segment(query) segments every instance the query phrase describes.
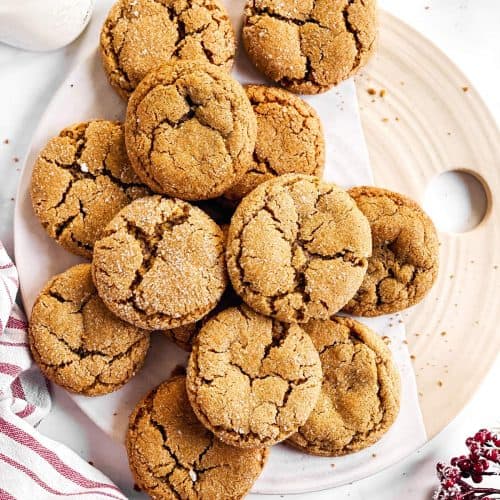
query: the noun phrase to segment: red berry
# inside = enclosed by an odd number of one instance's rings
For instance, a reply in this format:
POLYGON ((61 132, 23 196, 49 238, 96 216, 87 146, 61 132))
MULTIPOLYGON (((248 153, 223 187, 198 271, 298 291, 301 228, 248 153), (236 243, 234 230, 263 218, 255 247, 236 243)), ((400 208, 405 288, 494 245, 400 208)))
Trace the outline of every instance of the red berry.
POLYGON ((485 438, 484 434, 480 431, 474 435, 474 439, 477 443, 482 444, 484 444, 485 440, 485 438))
POLYGON ((457 466, 458 459, 457 457, 453 457, 451 460, 451 462, 450 462, 452 466, 457 466))
POLYGON ((472 472, 471 477, 473 482, 476 483, 480 483, 482 480, 482 476, 481 474, 473 473, 472 472))
POLYGON ((483 458, 482 457, 479 461, 480 465, 481 464, 483 471, 487 470, 489 468, 489 464, 487 460, 483 458))
POLYGON ((463 471, 467 471, 471 470, 472 464, 471 460, 464 458, 465 459, 460 458, 457 464, 458 467, 463 471))
POLYGON ((483 465, 479 462, 475 462, 477 463, 474 463, 472 468, 473 474, 478 474, 480 475, 483 471, 483 465))
POLYGON ((453 481, 455 480, 449 479, 443 483, 443 487, 446 489, 448 489, 452 488, 455 484, 457 482, 453 481))
POLYGON ((495 462, 499 459, 500 455, 498 450, 494 449, 490 449, 485 452, 485 457, 494 462, 495 462))
POLYGON ((461 472, 461 476, 464 478, 468 478, 470 475, 470 473, 468 472, 461 472))
POLYGON ((466 446, 469 447, 474 443, 474 441, 472 437, 468 437, 465 442, 466 446))

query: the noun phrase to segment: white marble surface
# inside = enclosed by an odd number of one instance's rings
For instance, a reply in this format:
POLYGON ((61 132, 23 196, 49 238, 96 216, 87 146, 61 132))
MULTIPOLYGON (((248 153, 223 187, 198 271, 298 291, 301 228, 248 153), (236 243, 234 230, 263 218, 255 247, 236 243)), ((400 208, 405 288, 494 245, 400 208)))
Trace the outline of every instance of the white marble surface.
MULTIPOLYGON (((19 169, 33 131, 49 99, 76 58, 81 43, 75 42, 68 48, 52 53, 39 54, 24 52, 0 45, 0 237, 12 255, 12 216, 19 169)), ((500 2, 496 0, 413 0, 407 3, 396 0, 379 0, 380 6, 398 16, 428 37, 457 63, 482 95, 500 123, 500 94, 497 89, 500 78, 500 39, 498 29, 500 18, 500 2)), ((436 461, 464 452, 463 439, 479 427, 500 425, 500 401, 497 396, 500 377, 500 362, 497 363, 471 402, 450 426, 424 448, 400 464, 369 479, 337 489, 293 498, 314 499, 322 498, 375 500, 408 499, 428 499, 435 484, 434 466, 436 461)), ((66 443, 113 478, 126 466, 124 453, 122 461, 110 460, 114 444, 85 417, 63 391, 56 390, 53 411, 40 427, 43 432, 66 443)), ((90 25, 84 37, 95 37, 99 26, 90 25)), ((102 9, 105 2, 98 2, 98 8, 102 9)), ((134 491, 126 491, 132 498, 134 491)), ((473 366, 464 369, 474 370, 473 366)))

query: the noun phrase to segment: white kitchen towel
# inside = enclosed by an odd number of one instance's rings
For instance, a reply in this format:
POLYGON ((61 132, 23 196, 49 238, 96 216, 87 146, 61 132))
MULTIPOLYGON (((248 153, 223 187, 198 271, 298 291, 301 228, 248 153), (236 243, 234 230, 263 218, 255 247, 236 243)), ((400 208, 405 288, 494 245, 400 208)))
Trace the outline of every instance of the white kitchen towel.
POLYGON ((68 448, 41 435, 34 427, 50 412, 50 394, 45 380, 31 358, 28 341, 27 325, 24 315, 15 302, 18 286, 17 270, 0 242, 0 500, 50 499, 69 496, 79 498, 105 499, 110 498, 122 500, 126 498, 110 480, 68 448))

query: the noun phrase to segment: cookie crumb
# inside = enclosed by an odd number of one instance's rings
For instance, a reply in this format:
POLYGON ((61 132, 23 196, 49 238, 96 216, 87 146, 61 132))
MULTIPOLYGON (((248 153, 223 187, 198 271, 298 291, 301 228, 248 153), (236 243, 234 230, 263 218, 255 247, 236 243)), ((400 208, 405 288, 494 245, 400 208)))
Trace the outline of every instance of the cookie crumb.
POLYGON ((425 10, 429 10, 430 8, 430 6, 425 6, 424 8, 425 10))
POLYGON ((408 341, 406 339, 402 341, 403 344, 408 345, 408 341))
POLYGON ((469 91, 469 87, 467 86, 463 86, 462 89, 464 93, 468 92, 469 91))
POLYGON ((336 466, 336 464, 334 463, 332 463, 330 464, 331 468, 335 468, 336 466))
POLYGON ((89 465, 94 466, 94 465, 93 461, 89 460, 88 461, 89 465))
POLYGON ((9 144, 10 140, 9 142, 9 139, 4 139, 3 144, 9 144))
POLYGON ((377 456, 377 454, 376 453, 372 453, 371 457, 372 455, 372 458, 376 458, 377 456))
POLYGON ((444 337, 445 336, 447 335, 447 332, 445 331, 443 331, 439 334, 444 337))
POLYGON ((375 89, 373 88, 368 88, 367 91, 368 94, 371 95, 376 95, 377 93, 375 89))
POLYGON ((387 122, 389 121, 389 118, 385 117, 383 119, 382 117, 382 122, 386 123, 387 122))
POLYGON ((440 380, 438 380, 437 383, 438 386, 441 387, 443 386, 443 382, 440 380))
POLYGON ((411 360, 415 360, 416 358, 416 356, 412 354, 411 353, 410 358, 411 360))
POLYGON ((455 278, 454 277, 454 275, 452 274, 448 277, 451 279, 455 278))
POLYGON ((113 416, 117 416, 117 412, 113 412, 113 416))
POLYGON ((74 85, 72 82, 70 85, 70 88, 73 88, 74 86, 74 85))
POLYGON ((396 119, 394 120, 399 122, 400 120, 401 119, 397 116, 394 118, 396 119))
POLYGON ((384 98, 387 92, 386 89, 381 89, 379 92, 379 96, 382 98, 384 98))
POLYGON ((16 163, 20 162, 19 161, 19 158, 17 157, 13 157, 13 161, 16 163))
POLYGON ((387 336, 383 336, 382 339, 386 345, 389 345, 391 343, 391 339, 387 336))

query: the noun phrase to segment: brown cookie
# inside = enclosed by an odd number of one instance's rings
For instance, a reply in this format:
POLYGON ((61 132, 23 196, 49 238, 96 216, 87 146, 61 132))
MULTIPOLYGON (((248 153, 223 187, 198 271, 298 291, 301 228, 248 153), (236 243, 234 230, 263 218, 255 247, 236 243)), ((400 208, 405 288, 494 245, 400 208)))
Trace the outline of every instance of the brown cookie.
POLYGON ((248 55, 257 68, 269 78, 295 93, 314 94, 326 91, 343 80, 347 79, 365 65, 374 51, 377 32, 376 0, 344 0, 340 1, 324 0, 248 0, 245 9, 245 17, 243 29, 243 41, 248 55))
POLYGON ((306 322, 312 319, 326 319, 334 314, 352 298, 361 284, 367 268, 368 258, 371 254, 371 239, 369 223, 346 192, 334 185, 321 182, 318 178, 296 174, 288 174, 264 182, 242 200, 232 219, 229 231, 226 255, 229 275, 235 290, 245 302, 257 311, 286 322, 306 322))
POLYGON ((257 139, 252 164, 242 179, 231 187, 225 194, 228 199, 239 200, 263 182, 277 176, 288 173, 300 173, 322 177, 325 158, 325 145, 321 122, 315 110, 308 104, 297 96, 279 88, 259 85, 247 85, 245 89, 257 118, 257 139))
POLYGON ((320 355, 323 371, 323 381, 321 393, 315 408, 304 425, 287 442, 311 455, 338 456, 356 452, 377 442, 394 422, 399 412, 400 400, 400 381, 398 372, 393 362, 391 352, 378 335, 362 324, 349 318, 335 316, 330 320, 314 320, 301 326, 310 336, 320 355))
POLYGON ((143 364, 149 347, 149 334, 120 320, 110 313, 98 296, 92 280, 90 264, 81 264, 73 267, 50 280, 37 298, 31 314, 29 333, 29 340, 31 351, 36 362, 46 377, 57 384, 72 392, 93 396, 105 394, 117 390, 139 371, 143 364))
POLYGON ((317 400, 320 391, 322 375, 319 357, 310 339, 298 325, 283 323, 261 315, 244 306, 224 310, 207 322, 201 329, 194 343, 187 370, 187 392, 194 411, 200 421, 220 439, 230 445, 249 448, 273 445, 287 438, 305 423, 317 400))
POLYGON ((180 60, 199 60, 212 63, 228 71, 232 66, 236 48, 235 35, 227 12, 219 0, 118 0, 111 9, 101 31, 100 50, 105 71, 112 86, 126 100, 142 79, 152 70, 165 62, 180 60))
POLYGON ((242 498, 248 493, 264 467, 269 452, 266 448, 246 450, 229 446, 216 439, 214 435, 200 424, 190 406, 186 393, 184 377, 175 377, 163 383, 148 394, 136 407, 130 418, 129 428, 126 441, 130 467, 137 485, 153 498, 160 499, 238 500, 242 498))
POLYGON ((221 69, 207 63, 182 61, 175 64, 166 64, 151 72, 138 86, 129 101, 125 126, 127 150, 133 167, 141 179, 154 191, 187 200, 200 200, 218 197, 243 176, 250 165, 256 138, 256 119, 249 101, 242 86, 221 69))
POLYGON ((95 283, 100 296, 109 309, 122 319, 142 328, 150 330, 172 328, 197 321, 215 307, 223 294, 227 281, 224 260, 224 241, 222 231, 213 220, 200 209, 180 200, 152 196, 136 200, 121 211, 106 228, 102 239, 96 243, 93 261, 93 274, 95 283))
POLYGON ((437 277, 439 264, 439 243, 436 230, 431 220, 416 202, 400 194, 376 187, 357 187, 348 191, 370 222, 373 241, 373 254, 368 263, 368 271, 360 288, 354 297, 345 307, 345 311, 360 316, 375 316, 397 312, 409 307, 421 301, 432 287, 437 277))
POLYGON ((136 198, 147 195, 149 191, 140 181, 129 163, 125 148, 123 127, 120 123, 101 120, 96 120, 67 127, 58 136, 51 139, 39 155, 33 169, 31 183, 31 198, 35 213, 50 237, 74 254, 90 259, 92 255, 94 243, 101 235, 104 228, 119 210, 136 198))

